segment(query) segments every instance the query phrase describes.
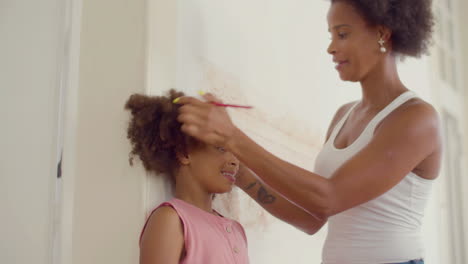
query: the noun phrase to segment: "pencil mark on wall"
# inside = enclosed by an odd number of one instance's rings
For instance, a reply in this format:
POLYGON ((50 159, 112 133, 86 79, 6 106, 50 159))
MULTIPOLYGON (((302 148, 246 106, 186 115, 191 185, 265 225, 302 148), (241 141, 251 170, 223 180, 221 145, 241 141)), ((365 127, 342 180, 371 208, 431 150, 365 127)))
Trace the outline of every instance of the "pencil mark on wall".
MULTIPOLYGON (((321 137, 318 132, 306 128, 303 123, 293 117, 286 110, 283 118, 273 118, 268 114, 267 109, 259 109, 255 107, 254 98, 248 98, 246 94, 247 87, 243 87, 240 78, 236 78, 234 74, 222 70, 214 64, 200 58, 203 77, 201 86, 207 92, 212 93, 225 102, 246 105, 253 105, 255 108, 249 110, 237 109, 230 109, 228 110, 235 123, 261 145, 277 155, 285 159, 289 158, 298 165, 302 165, 307 169, 312 169, 312 165, 321 146, 321 137)), ((237 188, 228 194, 216 195, 215 204, 216 209, 227 216, 239 221, 246 227, 258 229, 266 229, 274 218, 268 213, 242 191, 237 188)))

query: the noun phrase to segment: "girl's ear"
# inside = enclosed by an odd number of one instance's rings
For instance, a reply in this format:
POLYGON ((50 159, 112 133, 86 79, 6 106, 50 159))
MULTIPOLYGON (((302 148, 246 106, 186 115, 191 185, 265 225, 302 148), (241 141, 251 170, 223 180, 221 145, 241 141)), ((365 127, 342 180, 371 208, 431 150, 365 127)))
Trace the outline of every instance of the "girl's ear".
POLYGON ((178 160, 181 165, 189 165, 190 163, 190 156, 188 154, 180 152, 177 152, 176 155, 178 160))

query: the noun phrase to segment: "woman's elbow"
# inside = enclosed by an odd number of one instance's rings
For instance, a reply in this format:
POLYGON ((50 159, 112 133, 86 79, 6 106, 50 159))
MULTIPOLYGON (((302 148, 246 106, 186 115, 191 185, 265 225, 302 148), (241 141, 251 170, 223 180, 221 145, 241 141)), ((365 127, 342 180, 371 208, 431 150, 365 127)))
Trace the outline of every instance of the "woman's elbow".
POLYGON ((309 212, 319 219, 327 219, 333 215, 337 213, 337 205, 338 203, 335 195, 331 185, 329 185, 319 194, 321 195, 315 195, 315 198, 313 194, 308 197, 314 197, 312 201, 310 201, 311 208, 310 208, 309 212))
POLYGON ((333 202, 329 199, 321 199, 321 201, 319 202, 315 201, 311 207, 308 211, 308 212, 320 221, 325 219, 325 221, 330 217, 335 214, 335 210, 333 204, 333 202))
POLYGON ((317 232, 321 230, 321 229, 325 224, 327 221, 327 219, 320 219, 319 221, 315 220, 312 224, 301 230, 306 234, 311 236, 316 234, 317 232))
POLYGON ((314 228, 315 229, 311 229, 301 230, 308 235, 309 235, 311 236, 316 234, 320 229, 314 228))

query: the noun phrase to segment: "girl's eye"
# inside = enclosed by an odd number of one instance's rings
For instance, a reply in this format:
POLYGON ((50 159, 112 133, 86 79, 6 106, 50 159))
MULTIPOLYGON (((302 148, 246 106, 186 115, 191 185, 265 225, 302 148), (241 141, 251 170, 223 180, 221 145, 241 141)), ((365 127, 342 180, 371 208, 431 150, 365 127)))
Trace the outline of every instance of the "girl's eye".
POLYGON ((226 150, 222 147, 216 147, 216 149, 222 153, 224 153, 226 150))

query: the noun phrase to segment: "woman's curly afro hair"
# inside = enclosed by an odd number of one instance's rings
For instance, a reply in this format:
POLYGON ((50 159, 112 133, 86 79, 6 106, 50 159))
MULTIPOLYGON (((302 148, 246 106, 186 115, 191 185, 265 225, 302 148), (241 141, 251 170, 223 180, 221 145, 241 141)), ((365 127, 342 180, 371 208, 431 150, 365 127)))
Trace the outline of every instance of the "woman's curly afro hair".
POLYGON ((172 103, 174 99, 184 95, 182 92, 178 92, 174 90, 170 90, 166 96, 150 96, 138 94, 131 95, 125 105, 125 109, 130 111, 131 115, 129 125, 127 131, 127 137, 130 141, 132 148, 129 160, 131 165, 133 165, 133 157, 138 156, 142 162, 146 170, 158 173, 162 173, 169 174, 172 178, 175 169, 179 166, 177 153, 186 154, 191 147, 199 146, 200 142, 188 136, 181 131, 181 123, 177 121, 178 111, 179 105, 172 103))
POLYGON ((434 19, 432 11, 432 0, 331 0, 332 3, 339 2, 345 2, 350 4, 363 16, 366 21, 372 25, 381 25, 389 28, 392 32, 391 39, 394 53, 399 55, 417 57, 427 53, 432 40, 432 35, 434 23, 434 19))

